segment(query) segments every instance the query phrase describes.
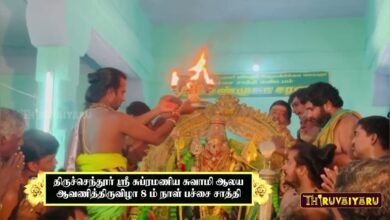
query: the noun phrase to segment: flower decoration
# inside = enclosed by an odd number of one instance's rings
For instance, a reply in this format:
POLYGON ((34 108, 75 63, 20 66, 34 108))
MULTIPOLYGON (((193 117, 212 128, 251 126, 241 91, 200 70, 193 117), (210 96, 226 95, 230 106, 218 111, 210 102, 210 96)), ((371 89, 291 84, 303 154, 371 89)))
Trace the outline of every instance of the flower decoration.
POLYGON ((24 192, 26 195, 27 201, 34 207, 40 203, 44 203, 45 193, 45 180, 44 173, 39 173, 37 177, 29 180, 27 186, 26 184, 24 192))
POLYGON ((272 192, 272 186, 269 184, 264 180, 257 175, 253 175, 252 196, 253 200, 261 205, 265 204, 269 199, 269 196, 272 192))

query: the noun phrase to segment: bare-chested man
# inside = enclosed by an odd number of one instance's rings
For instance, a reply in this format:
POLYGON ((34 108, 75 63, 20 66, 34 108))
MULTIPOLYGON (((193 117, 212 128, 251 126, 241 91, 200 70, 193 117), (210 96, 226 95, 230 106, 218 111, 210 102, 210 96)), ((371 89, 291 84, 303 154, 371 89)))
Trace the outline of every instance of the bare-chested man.
POLYGON ((352 157, 352 142, 355 126, 360 117, 358 113, 348 110, 342 109, 343 101, 337 89, 328 83, 320 82, 311 85, 307 88, 308 102, 305 104, 306 108, 306 112, 309 119, 315 119, 322 128, 316 139, 315 144, 320 148, 327 144, 333 143, 337 146, 336 154, 332 163, 333 165, 342 166, 348 163, 352 157))
MULTIPOLYGON (((127 159, 122 154, 122 150, 126 145, 126 136, 149 143, 157 145, 163 141, 174 127, 180 113, 173 111, 178 110, 180 102, 177 98, 169 96, 164 96, 160 101, 157 107, 145 114, 137 117, 132 117, 124 113, 116 111, 125 99, 126 85, 126 75, 118 70, 111 68, 102 68, 95 72, 88 75, 88 80, 90 84, 85 96, 87 104, 87 109, 81 117, 75 131, 69 151, 68 161, 65 167, 69 170, 75 169, 81 171, 122 171, 126 170, 127 164, 127 159), (164 112, 172 112, 171 116, 167 119, 165 123, 155 130, 152 130, 146 126, 153 118, 164 112)), ((124 216, 125 207, 88 207, 88 214, 90 219, 118 219, 124 216)))

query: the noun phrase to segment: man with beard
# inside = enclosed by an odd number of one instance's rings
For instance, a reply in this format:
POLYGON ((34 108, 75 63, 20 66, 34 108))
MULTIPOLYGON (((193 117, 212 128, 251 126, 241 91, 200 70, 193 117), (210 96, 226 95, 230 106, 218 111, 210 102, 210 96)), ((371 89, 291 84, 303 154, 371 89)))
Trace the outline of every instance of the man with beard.
MULTIPOLYGON (((290 148, 287 154, 287 159, 282 168, 285 175, 285 183, 291 186, 294 189, 286 192, 281 201, 280 219, 288 219, 288 216, 295 212, 300 206, 300 193, 306 193, 321 192, 320 189, 322 181, 320 176, 323 172, 324 167, 328 166, 332 162, 335 152, 336 146, 330 144, 320 149, 310 143, 298 142, 290 148)), ((332 215, 329 210, 323 209, 312 209, 313 213, 305 213, 311 216, 307 219, 315 219, 321 214, 332 215)))
POLYGON ((321 148, 325 145, 331 143, 337 145, 336 154, 332 163, 333 165, 342 166, 350 162, 352 155, 352 142, 355 126, 357 122, 361 117, 358 113, 353 111, 342 109, 343 101, 337 89, 328 83, 319 82, 310 85, 307 89, 308 102, 305 104, 307 117, 310 119, 314 120, 322 127, 320 133, 318 134, 314 143, 321 148))
POLYGON ((306 90, 308 89, 304 88, 301 88, 290 94, 288 101, 289 105, 291 105, 292 109, 293 112, 299 117, 300 123, 300 127, 297 133, 297 139, 308 143, 313 143, 316 137, 320 130, 320 128, 317 124, 315 120, 312 120, 308 119, 305 113, 306 112, 305 105, 306 104, 308 100, 306 90))

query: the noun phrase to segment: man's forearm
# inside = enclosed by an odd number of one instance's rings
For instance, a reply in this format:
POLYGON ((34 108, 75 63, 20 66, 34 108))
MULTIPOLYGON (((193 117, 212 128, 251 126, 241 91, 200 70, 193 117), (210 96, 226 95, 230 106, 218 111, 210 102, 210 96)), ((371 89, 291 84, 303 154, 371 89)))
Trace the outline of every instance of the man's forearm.
POLYGON ((158 108, 154 108, 148 112, 143 114, 139 116, 134 117, 136 120, 145 125, 149 123, 151 121, 161 113, 159 109, 158 108))
POLYGON ((167 119, 162 126, 161 126, 155 131, 156 133, 155 139, 154 137, 153 140, 151 140, 150 144, 158 145, 162 143, 166 138, 175 126, 176 121, 175 123, 173 120, 167 119))

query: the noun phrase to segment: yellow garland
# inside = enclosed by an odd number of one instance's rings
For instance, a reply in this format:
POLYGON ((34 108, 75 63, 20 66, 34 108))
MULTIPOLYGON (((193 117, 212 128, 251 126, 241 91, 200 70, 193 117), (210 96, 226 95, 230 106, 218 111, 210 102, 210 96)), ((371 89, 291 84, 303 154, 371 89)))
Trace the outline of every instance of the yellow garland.
POLYGON ((244 149, 244 151, 241 156, 249 163, 252 161, 256 160, 257 156, 257 150, 256 145, 253 140, 252 140, 248 142, 248 143, 244 149))
POLYGON ((45 182, 44 175, 43 173, 39 173, 37 177, 29 180, 27 185, 25 187, 24 193, 26 194, 26 198, 29 203, 34 207, 40 203, 44 204, 45 192, 45 182))
POLYGON ((253 180, 252 197, 255 203, 259 203, 259 205, 263 205, 264 204, 268 201, 269 197, 269 196, 272 192, 272 186, 269 184, 264 180, 257 175, 255 173, 253 176, 253 180))

